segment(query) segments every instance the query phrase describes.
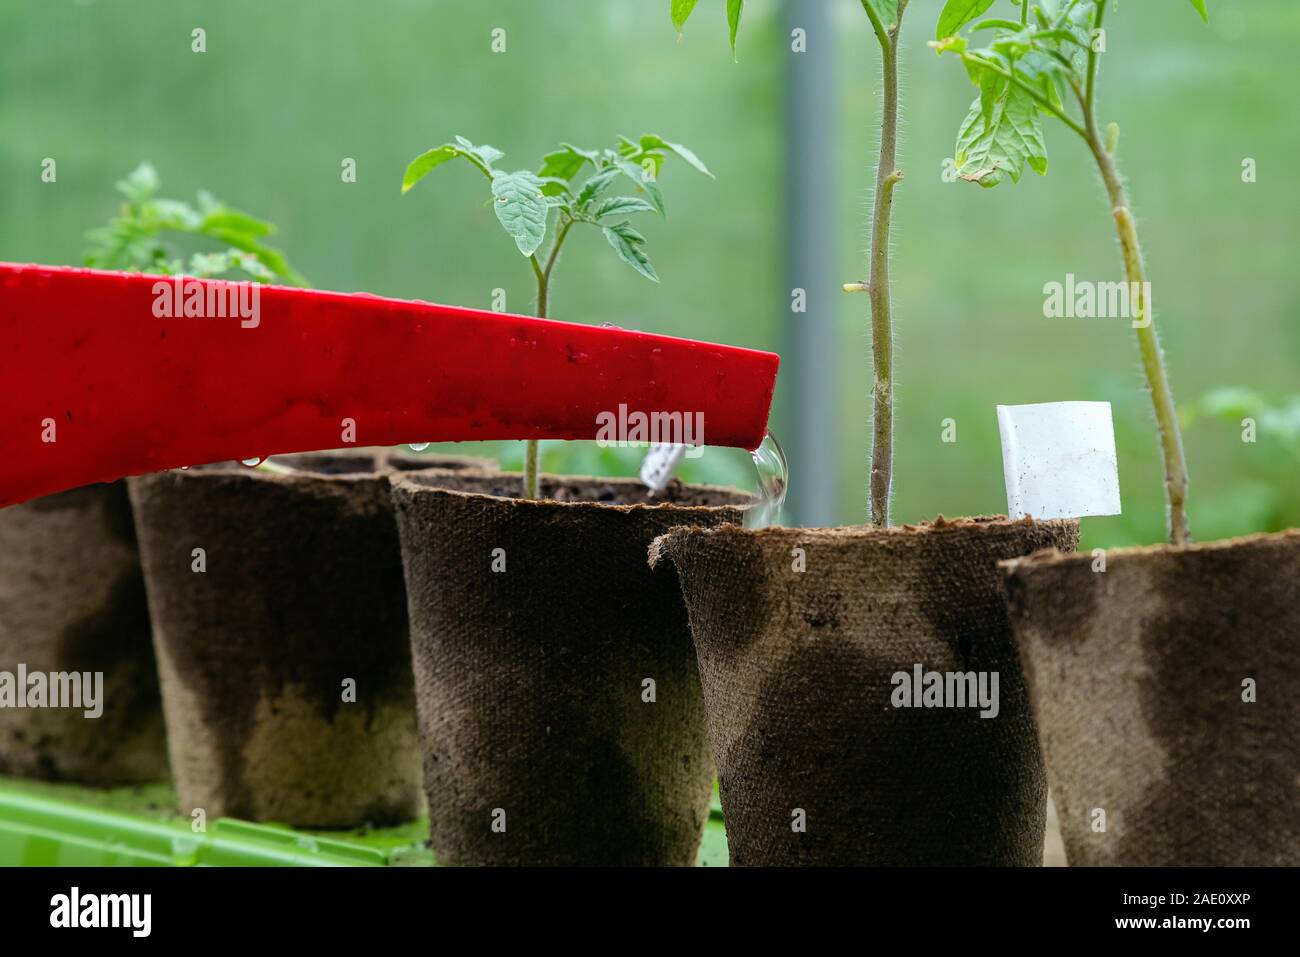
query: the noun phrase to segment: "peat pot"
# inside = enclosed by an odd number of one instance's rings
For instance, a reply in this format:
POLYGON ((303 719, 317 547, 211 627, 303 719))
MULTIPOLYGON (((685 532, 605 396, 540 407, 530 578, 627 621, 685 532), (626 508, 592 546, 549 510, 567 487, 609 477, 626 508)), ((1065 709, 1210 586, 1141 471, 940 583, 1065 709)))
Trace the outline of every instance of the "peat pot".
POLYGON ((154 630, 171 761, 181 810, 309 827, 344 827, 393 824, 417 817, 421 809, 418 750, 401 559, 386 475, 418 464, 450 468, 485 465, 481 460, 393 456, 386 452, 358 450, 274 458, 288 473, 230 465, 177 470, 129 480, 154 630))
POLYGON ((698 657, 732 865, 1041 865, 1047 795, 1043 764, 1005 610, 997 561, 1051 546, 1074 549, 1078 523, 943 518, 919 526, 822 529, 676 529, 653 544, 650 561, 677 567, 698 657))
POLYGON ((0 510, 0 682, 11 682, 8 694, 0 688, 0 774, 61 780, 103 786, 142 783, 167 777, 167 751, 146 599, 126 485, 118 482, 77 488, 0 510), (18 707, 19 701, 55 703, 47 693, 58 687, 58 707, 18 707), (48 690, 44 699, 31 697, 34 673, 48 690), (19 689, 20 668, 26 677, 19 689))
POLYGON ((1070 865, 1300 865, 1300 596, 1300 529, 1198 545, 1115 549, 1098 556, 1042 553, 1004 564, 1011 616, 1038 725, 1070 865))
POLYGON ((520 475, 500 473, 448 485, 442 477, 411 475, 394 479, 394 497, 402 542, 432 848, 443 863, 466 865, 692 865, 709 812, 712 772, 698 672, 678 586, 673 575, 654 575, 646 563, 647 546, 674 525, 715 526, 740 520, 748 494, 728 489, 674 484, 654 498, 635 480, 542 476, 542 501, 522 500, 520 475))

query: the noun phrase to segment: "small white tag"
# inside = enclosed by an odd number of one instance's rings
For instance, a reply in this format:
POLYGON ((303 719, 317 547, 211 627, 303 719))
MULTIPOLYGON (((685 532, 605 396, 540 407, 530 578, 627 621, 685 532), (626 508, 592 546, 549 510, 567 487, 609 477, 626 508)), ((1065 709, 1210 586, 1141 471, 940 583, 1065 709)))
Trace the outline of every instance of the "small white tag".
POLYGON ((1012 406, 997 405, 1009 518, 1018 519, 1028 515, 1038 519, 1072 518, 1121 514, 1117 460, 1110 403, 1073 401, 1012 406))
POLYGON ((653 443, 642 462, 639 475, 642 483, 654 492, 662 491, 672 479, 674 473, 685 457, 689 447, 685 445, 653 443))

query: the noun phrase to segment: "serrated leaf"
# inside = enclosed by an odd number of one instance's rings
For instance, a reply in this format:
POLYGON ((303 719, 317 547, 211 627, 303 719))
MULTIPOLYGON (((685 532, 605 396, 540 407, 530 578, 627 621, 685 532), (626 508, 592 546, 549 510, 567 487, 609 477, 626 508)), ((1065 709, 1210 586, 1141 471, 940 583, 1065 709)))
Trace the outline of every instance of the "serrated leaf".
POLYGON ((538 176, 543 195, 549 198, 562 197, 570 193, 568 181, 557 177, 548 177, 538 176))
POLYGON ((1015 62, 1014 67, 1017 74, 1035 88, 1056 108, 1064 110, 1056 83, 1057 77, 1067 81, 1071 70, 1068 65, 1046 51, 1034 49, 1015 62))
POLYGON ((596 165, 599 155, 592 151, 585 151, 566 143, 561 144, 561 148, 545 155, 543 165, 538 175, 545 179, 551 177, 571 181, 588 161, 596 165))
POLYGON ((650 203, 638 197, 626 196, 615 196, 607 199, 598 204, 590 215, 596 220, 615 215, 628 215, 640 212, 656 212, 655 207, 650 203))
POLYGON ((612 160, 615 167, 635 184, 639 189, 643 189, 650 197, 657 211, 662 215, 666 215, 662 194, 655 182, 646 178, 644 170, 637 164, 621 157, 616 157, 612 160))
POLYGON ((1206 0, 1189 0, 1194 8, 1201 16, 1207 24, 1209 17, 1206 0))
POLYGON ((985 13, 993 4, 994 0, 947 0, 939 16, 936 33, 936 41, 957 34, 964 26, 985 13))
POLYGON ((622 172, 616 167, 612 165, 603 168, 592 174, 581 186, 574 202, 575 209, 581 211, 617 178, 622 172))
POLYGON ((980 98, 974 101, 958 135, 955 153, 959 177, 988 188, 997 185, 1004 173, 1017 183, 1026 163, 1041 175, 1047 171, 1047 157, 1037 105, 1027 92, 1014 85, 1008 85, 995 102, 991 117, 986 120, 980 98))
POLYGON ((733 59, 736 55, 736 41, 739 24, 743 10, 744 0, 727 0, 727 17, 729 28, 731 49, 733 54, 733 59))
POLYGON ((625 221, 613 226, 603 226, 602 230, 607 240, 622 260, 630 265, 638 272, 652 281, 659 282, 658 276, 642 248, 646 239, 631 226, 630 222, 625 221))
POLYGON ((678 33, 681 33, 686 22, 696 5, 697 0, 672 0, 671 5, 671 17, 674 27, 678 33))
POLYGON ((693 168, 706 175, 715 178, 703 162, 693 151, 681 144, 671 142, 653 134, 645 134, 640 139, 639 144, 641 151, 646 152, 657 150, 665 150, 672 153, 680 158, 693 168))
POLYGON ((980 105, 982 114, 986 124, 992 120, 996 104, 1009 82, 994 70, 987 69, 981 74, 980 91, 980 105))
POLYGON ((509 173, 499 171, 494 175, 491 188, 495 213, 502 226, 515 241, 522 255, 531 257, 544 239, 549 208, 542 190, 542 184, 538 177, 530 171, 522 170, 509 173))

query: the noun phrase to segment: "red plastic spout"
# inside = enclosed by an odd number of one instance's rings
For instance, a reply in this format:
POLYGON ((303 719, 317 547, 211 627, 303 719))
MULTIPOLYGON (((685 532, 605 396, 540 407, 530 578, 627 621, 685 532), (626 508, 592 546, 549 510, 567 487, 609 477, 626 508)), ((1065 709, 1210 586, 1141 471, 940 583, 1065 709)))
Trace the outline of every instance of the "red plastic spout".
POLYGON ((0 263, 0 506, 87 484, 182 466, 357 445, 498 439, 597 439, 603 414, 701 413, 704 444, 754 449, 764 438, 779 360, 775 354, 631 331, 371 296, 208 280, 0 263))

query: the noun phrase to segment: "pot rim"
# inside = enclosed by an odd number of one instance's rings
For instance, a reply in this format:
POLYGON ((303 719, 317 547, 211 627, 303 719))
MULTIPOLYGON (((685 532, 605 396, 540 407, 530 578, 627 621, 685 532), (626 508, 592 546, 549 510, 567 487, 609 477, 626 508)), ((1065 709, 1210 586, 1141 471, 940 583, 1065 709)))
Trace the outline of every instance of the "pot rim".
MULTIPOLYGON (((734 504, 708 505, 694 505, 670 502, 625 504, 590 501, 558 501, 551 499, 530 499, 427 485, 420 482, 420 476, 448 475, 464 478, 472 476, 502 479, 519 479, 522 485, 522 472, 493 472, 472 470, 427 469, 416 472, 389 472, 386 476, 393 491, 401 491, 414 498, 434 494, 460 498, 514 503, 521 507, 536 509, 597 509, 627 513, 651 511, 672 511, 688 515, 738 511, 743 512, 755 505, 755 495, 733 487, 683 482, 683 487, 739 498, 734 504)), ((646 488, 638 479, 627 477, 611 477, 539 473, 539 481, 550 479, 565 482, 587 482, 626 487, 642 490, 646 488)))
POLYGON ((650 545, 649 560, 653 568, 666 557, 672 543, 694 536, 756 541, 779 540, 793 544, 803 543, 848 546, 879 545, 910 545, 928 537, 950 535, 973 530, 989 533, 1019 528, 1057 527, 1061 528, 1078 527, 1077 519, 1036 520, 1031 517, 1013 520, 1003 515, 987 515, 949 519, 939 515, 933 520, 886 527, 867 525, 824 527, 794 527, 770 526, 755 529, 729 525, 707 528, 692 526, 674 527, 656 538, 650 545))
MULTIPOLYGON (((1300 545, 1300 529, 1293 528, 1271 533, 1255 533, 1207 542, 1199 542, 1178 546, 1167 543, 1102 549, 1108 562, 1117 558, 1132 559, 1168 554, 1174 555, 1221 552, 1262 544, 1293 542, 1300 545)), ((999 561, 999 567, 1010 577, 1021 570, 1063 564, 1090 564, 1094 560, 1092 552, 1064 553, 1052 548, 1037 551, 1027 556, 999 561)))
POLYGON ((962 529, 999 530, 1008 528, 1050 526, 1064 527, 1078 523, 1076 519, 1035 520, 1031 517, 1013 520, 1003 515, 985 515, 947 519, 940 515, 933 520, 885 527, 870 525, 852 525, 827 527, 769 526, 761 528, 743 528, 735 526, 723 526, 708 528, 689 526, 670 529, 663 537, 679 533, 714 535, 740 535, 756 537, 794 537, 833 541, 855 541, 898 538, 907 539, 922 535, 948 534, 962 529))
POLYGON ((428 471, 454 473, 466 471, 492 475, 493 460, 473 457, 437 454, 429 455, 427 465, 415 465, 415 456, 382 447, 358 447, 354 449, 323 450, 301 453, 281 453, 267 458, 324 459, 353 456, 360 457, 369 456, 373 463, 371 468, 340 472, 319 471, 291 466, 288 472, 271 471, 231 462, 221 462, 197 465, 187 469, 173 469, 128 477, 128 481, 150 480, 166 476, 177 477, 182 481, 192 481, 204 478, 239 478, 254 482, 269 482, 273 484, 292 485, 314 482, 337 482, 350 483, 379 480, 393 474, 411 474, 428 471), (393 461, 400 461, 405 467, 395 465, 393 461), (455 462, 460 467, 450 467, 455 462))

